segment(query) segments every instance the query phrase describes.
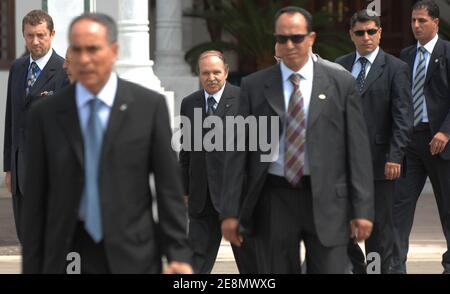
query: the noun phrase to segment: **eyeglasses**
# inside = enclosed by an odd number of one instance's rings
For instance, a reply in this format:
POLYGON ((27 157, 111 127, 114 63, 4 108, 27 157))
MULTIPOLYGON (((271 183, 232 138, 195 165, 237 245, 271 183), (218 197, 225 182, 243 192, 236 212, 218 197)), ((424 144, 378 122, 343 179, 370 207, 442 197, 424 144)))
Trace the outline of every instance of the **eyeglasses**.
POLYGON ((293 35, 274 35, 277 43, 283 44, 287 43, 289 39, 295 44, 298 44, 303 42, 305 38, 308 34, 303 34, 305 35, 300 34, 297 34, 293 35))
POLYGON ((371 36, 376 34, 379 30, 380 29, 369 29, 367 30, 358 30, 353 32, 356 36, 360 37, 364 36, 366 32, 371 36))

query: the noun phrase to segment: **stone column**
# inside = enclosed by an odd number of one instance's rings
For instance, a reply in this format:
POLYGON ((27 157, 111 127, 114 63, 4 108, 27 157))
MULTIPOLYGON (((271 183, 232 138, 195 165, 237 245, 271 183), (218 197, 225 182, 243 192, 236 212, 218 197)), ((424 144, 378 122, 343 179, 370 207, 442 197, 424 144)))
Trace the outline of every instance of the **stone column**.
POLYGON ((69 26, 72 20, 77 16, 81 14, 85 11, 85 4, 84 0, 47 0, 45 4, 47 11, 51 16, 53 20, 56 34, 55 33, 55 38, 52 44, 53 49, 60 55, 64 58, 68 44, 68 32, 69 26))
POLYGON ((172 122, 174 117, 174 93, 165 91, 159 79, 155 74, 153 70, 153 62, 150 58, 149 39, 149 27, 148 4, 148 0, 118 0, 118 14, 119 42, 119 59, 116 63, 116 69, 120 77, 156 91, 164 95, 167 101, 172 122))
POLYGON ((183 1, 177 0, 156 0, 156 33, 155 70, 165 86, 169 89, 175 92, 175 113, 178 114, 182 98, 199 89, 198 79, 191 74, 190 66, 184 61, 183 43, 182 14, 183 1))

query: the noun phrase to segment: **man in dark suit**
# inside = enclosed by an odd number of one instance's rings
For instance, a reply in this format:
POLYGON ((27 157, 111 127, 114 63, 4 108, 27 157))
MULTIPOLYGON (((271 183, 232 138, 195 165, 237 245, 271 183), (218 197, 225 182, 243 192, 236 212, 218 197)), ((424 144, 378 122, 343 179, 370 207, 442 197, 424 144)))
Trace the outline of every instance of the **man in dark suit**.
POLYGON ((417 1, 412 10, 411 26, 415 37, 418 41, 416 45, 403 49, 400 56, 409 66, 412 84, 412 102, 414 106, 414 129, 411 141, 406 150, 406 177, 398 180, 396 186, 393 215, 395 231, 397 240, 394 252, 393 270, 398 273, 406 273, 406 261, 409 244, 409 237, 413 222, 416 203, 423 189, 427 176, 430 178, 438 207, 442 227, 447 243, 447 250, 443 256, 442 263, 445 273, 450 273, 450 149, 448 145, 450 134, 450 43, 438 38, 439 18, 439 7, 432 1, 417 1))
POLYGON ((103 14, 84 14, 72 21, 69 32, 71 68, 78 81, 55 96, 37 103, 30 113, 30 128, 27 152, 30 160, 27 168, 24 203, 23 273, 64 273, 66 269, 66 259, 71 251, 79 253, 81 260, 81 273, 161 273, 161 258, 164 254, 169 262, 166 272, 175 273, 191 273, 191 252, 187 241, 185 208, 183 204, 181 179, 175 153, 170 148, 171 135, 168 111, 164 97, 154 92, 119 78, 112 70, 118 53, 117 28, 113 19, 103 14), (156 191, 157 216, 152 215, 153 202, 149 179, 150 174, 154 175, 156 191))
MULTIPOLYGON (((236 116, 239 100, 239 88, 227 82, 228 68, 222 53, 218 51, 206 51, 200 55, 198 62, 198 72, 202 89, 184 98, 182 102, 180 114, 188 119, 191 123, 190 128, 184 130, 183 141, 187 140, 186 136, 191 137, 190 144, 180 150, 179 158, 184 178, 184 189, 189 211, 189 239, 194 251, 193 269, 197 273, 210 273, 214 265, 222 238, 221 229, 221 217, 223 202, 228 200, 221 198, 221 192, 228 188, 222 184, 225 152, 224 143, 216 149, 212 150, 203 145, 200 151, 194 149, 195 134, 199 134, 201 142, 206 132, 216 130, 218 135, 225 139, 225 116, 236 116), (222 126, 214 125, 214 128, 203 128, 203 124, 196 126, 195 121, 203 122, 205 118, 214 116, 222 121, 222 126), (196 132, 195 128, 200 128, 196 132)), ((256 261, 250 259, 252 252, 245 253, 242 248, 231 246, 240 273, 252 273, 252 267, 256 261)))
POLYGON ((16 60, 9 71, 4 139, 4 159, 5 183, 8 189, 12 194, 14 215, 18 237, 22 241, 21 226, 20 222, 22 195, 24 191, 24 181, 26 162, 25 155, 25 145, 26 119, 29 108, 36 101, 45 96, 52 95, 68 83, 67 77, 62 67, 64 59, 51 48, 55 33, 52 19, 46 12, 39 10, 33 10, 24 17, 22 23, 22 30, 27 50, 31 53, 16 60))
MULTIPOLYGON (((258 132, 260 146, 262 137, 267 138, 266 142, 279 142, 279 152, 270 151, 274 156, 269 160, 261 155, 268 155, 259 147, 256 152, 242 151, 228 152, 224 178, 226 189, 223 196, 230 206, 240 203, 241 193, 245 193, 238 220, 235 215, 223 215, 222 231, 225 237, 237 246, 245 244, 246 236, 253 235, 256 243, 258 273, 301 273, 299 253, 300 241, 305 241, 307 273, 345 273, 348 264, 347 247, 349 237, 352 233, 360 241, 368 238, 371 232, 374 214, 373 199, 373 179, 369 145, 360 98, 354 78, 340 66, 319 58, 315 62, 310 54, 316 35, 312 29, 312 15, 305 10, 297 7, 284 7, 276 14, 275 33, 281 63, 250 75, 242 80, 239 113, 250 121, 253 116, 258 123, 262 118, 273 117, 264 129, 260 123, 256 126, 247 123, 247 135, 258 132), (273 130, 277 121, 280 125, 281 135, 273 130)), ((238 134, 236 140, 243 140, 238 134)))
MULTIPOLYGON (((402 165, 404 158, 404 151, 409 141, 412 128, 412 110, 410 82, 407 64, 395 57, 386 53, 379 47, 382 31, 380 19, 377 15, 369 15, 366 10, 361 10, 352 16, 349 34, 356 48, 356 52, 348 54, 337 59, 336 62, 351 72, 357 83, 362 99, 364 114, 368 131, 373 163, 375 195, 375 221, 371 237, 365 241, 365 254, 378 253, 381 258, 381 274, 389 273, 394 242, 392 212, 393 202, 394 180, 401 176, 402 165)), ((366 272, 364 265, 364 255, 355 240, 351 240, 349 244, 349 256, 354 266, 354 272, 366 272), (356 264, 357 259, 362 262, 356 264)))

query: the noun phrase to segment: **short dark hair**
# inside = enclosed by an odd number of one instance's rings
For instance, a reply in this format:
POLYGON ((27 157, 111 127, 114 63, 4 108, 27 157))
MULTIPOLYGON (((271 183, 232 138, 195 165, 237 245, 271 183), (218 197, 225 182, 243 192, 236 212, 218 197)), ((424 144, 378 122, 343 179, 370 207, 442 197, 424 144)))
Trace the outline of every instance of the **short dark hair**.
POLYGON ((307 32, 309 33, 313 31, 313 17, 310 12, 302 8, 295 6, 289 6, 279 9, 276 13, 274 19, 274 25, 276 28, 276 24, 278 20, 281 15, 286 13, 288 14, 292 14, 299 13, 304 16, 305 19, 307 24, 307 32))
POLYGON ((200 73, 199 65, 200 61, 201 60, 207 57, 213 56, 217 57, 223 61, 225 69, 228 71, 229 69, 229 67, 227 63, 224 55, 223 52, 222 52, 218 50, 209 50, 202 52, 199 56, 197 63, 197 73, 200 73))
POLYGON ((102 25, 106 28, 107 32, 107 39, 110 44, 115 43, 117 42, 118 38, 118 30, 117 25, 114 19, 108 15, 101 13, 85 13, 73 19, 69 27, 69 34, 70 34, 74 25, 78 22, 82 20, 90 20, 94 22, 98 23, 102 25))
POLYGON ((36 26, 40 24, 45 23, 47 24, 47 27, 51 34, 54 30, 54 25, 52 17, 46 12, 42 10, 33 10, 28 13, 25 16, 22 21, 22 32, 23 34, 24 30, 26 24, 33 26, 36 26))
POLYGON ((366 9, 354 13, 350 20, 350 28, 353 28, 357 22, 359 22, 363 23, 371 21, 375 22, 376 26, 380 29, 381 25, 380 17, 374 14, 369 14, 366 9))
POLYGON ((427 10, 430 17, 431 17, 434 19, 439 18, 440 14, 440 10, 439 7, 434 1, 430 0, 422 0, 415 3, 412 8, 412 11, 416 10, 423 9, 427 10))

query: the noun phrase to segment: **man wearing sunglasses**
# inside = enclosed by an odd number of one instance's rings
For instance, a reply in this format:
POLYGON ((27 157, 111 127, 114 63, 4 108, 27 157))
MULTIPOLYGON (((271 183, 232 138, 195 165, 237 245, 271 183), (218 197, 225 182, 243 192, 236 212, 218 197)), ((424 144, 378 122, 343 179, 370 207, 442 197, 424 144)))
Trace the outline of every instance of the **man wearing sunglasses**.
POLYGON ((412 7, 411 27, 417 43, 403 50, 401 54, 401 59, 408 63, 412 84, 412 99, 414 107, 414 130, 411 142, 406 150, 406 160, 407 166, 406 177, 397 181, 394 204, 394 227, 397 235, 393 268, 398 273, 406 273, 406 261, 409 244, 409 237, 413 223, 416 204, 424 186, 427 176, 430 178, 435 196, 442 226, 447 245, 447 251, 443 254, 442 263, 445 274, 450 274, 450 149, 448 145, 450 137, 450 42, 442 40, 438 35, 439 25, 439 7, 432 1, 419 1, 412 7))
POLYGON ((233 215, 223 220, 222 231, 225 238, 238 246, 245 244, 247 236, 252 235, 256 244, 258 273, 283 273, 296 274, 301 272, 300 257, 300 242, 305 241, 307 273, 345 273, 348 264, 347 245, 351 232, 361 241, 367 239, 371 233, 373 216, 373 180, 368 138, 362 111, 361 100, 353 77, 341 67, 320 58, 314 60, 310 53, 316 37, 312 27, 312 15, 300 7, 283 7, 275 16, 275 36, 280 63, 244 78, 242 82, 239 112, 245 119, 279 117, 280 137, 272 137, 270 118, 266 126, 258 125, 258 129, 267 127, 267 142, 274 140, 279 143, 279 149, 268 163, 261 160, 261 155, 272 152, 259 148, 251 153, 247 145, 245 151, 228 152, 224 173, 225 188, 223 197, 229 205, 241 204, 239 223, 233 215))
MULTIPOLYGON (((381 273, 389 273, 394 241, 392 212, 394 187, 395 180, 401 176, 405 149, 409 141, 412 128, 412 115, 411 90, 407 64, 395 57, 386 53, 379 47, 382 31, 380 20, 378 16, 370 14, 365 10, 361 10, 353 15, 350 22, 351 27, 349 33, 357 51, 340 57, 336 61, 353 74, 357 82, 358 89, 361 94, 365 118, 368 129, 373 165, 375 196, 375 221, 372 235, 365 242, 366 254, 377 253, 381 256, 381 273)), ((356 240, 350 240, 348 251, 353 267, 353 273, 366 273, 365 257, 356 240)))

